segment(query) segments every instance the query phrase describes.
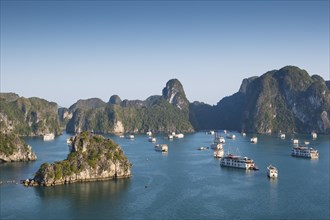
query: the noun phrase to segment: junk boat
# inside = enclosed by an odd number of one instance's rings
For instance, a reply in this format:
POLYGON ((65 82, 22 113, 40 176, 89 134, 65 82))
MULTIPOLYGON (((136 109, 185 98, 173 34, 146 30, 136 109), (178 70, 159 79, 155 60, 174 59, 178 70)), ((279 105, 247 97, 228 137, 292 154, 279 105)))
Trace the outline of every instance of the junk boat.
POLYGON ((127 139, 131 139, 132 140, 135 138, 134 135, 130 134, 126 136, 127 139))
POLYGON ((234 154, 229 154, 221 158, 220 165, 223 166, 238 168, 248 170, 259 170, 255 165, 253 160, 246 157, 233 155, 234 154))
POLYGON ((55 136, 55 134, 53 133, 47 133, 49 134, 45 134, 43 137, 44 142, 45 141, 49 141, 54 140, 55 136))
POLYGON ((222 158, 224 155, 224 151, 221 147, 221 149, 216 149, 214 152, 214 157, 217 158, 222 158))
POLYGON ((217 158, 222 158, 224 156, 224 152, 223 145, 220 143, 214 143, 212 144, 211 145, 211 149, 212 149, 216 150, 214 152, 214 157, 217 158))
POLYGON ((252 137, 250 140, 251 143, 257 143, 258 139, 257 137, 252 137))
POLYGON ((317 137, 317 133, 315 132, 311 132, 311 135, 313 139, 316 139, 317 137))
POLYGON ((151 142, 156 142, 156 138, 154 137, 148 137, 148 141, 151 142))
POLYGON ((208 147, 201 147, 197 148, 197 150, 208 150, 210 148, 208 147))
POLYGON ((292 139, 292 144, 296 145, 299 144, 299 140, 297 139, 292 139))
POLYGON ((300 146, 296 146, 298 147, 293 147, 292 150, 291 156, 302 157, 314 159, 317 159, 319 157, 319 153, 318 150, 314 150, 316 149, 300 146))
POLYGON ((225 141, 224 137, 218 135, 218 133, 215 133, 214 141, 212 142, 217 143, 225 143, 225 141))
POLYGON ((277 178, 278 176, 278 172, 277 168, 271 165, 270 165, 266 168, 268 169, 267 174, 268 177, 271 178, 277 178))
POLYGON ((227 137, 229 139, 235 139, 237 137, 233 134, 227 134, 226 138, 227 137))
POLYGON ((168 152, 168 146, 165 144, 159 144, 155 145, 155 150, 158 151, 164 152, 168 152))

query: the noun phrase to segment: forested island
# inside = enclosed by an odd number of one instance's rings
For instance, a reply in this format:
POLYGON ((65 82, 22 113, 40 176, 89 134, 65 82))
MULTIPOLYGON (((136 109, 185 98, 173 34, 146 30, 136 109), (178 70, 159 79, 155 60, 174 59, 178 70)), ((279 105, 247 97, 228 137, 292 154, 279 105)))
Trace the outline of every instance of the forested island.
POLYGON ((0 110, 1 140, 6 140, 6 145, 2 144, 0 153, 8 155, 13 150, 7 150, 8 146, 17 146, 15 142, 8 144, 12 140, 17 139, 6 136, 12 134, 18 136, 43 136, 49 134, 60 135, 64 129, 69 133, 78 133, 86 131, 102 134, 144 133, 150 131, 157 133, 167 133, 171 132, 184 133, 205 130, 227 129, 252 133, 269 134, 282 132, 287 133, 305 133, 316 132, 322 134, 330 134, 330 82, 317 75, 310 76, 306 71, 294 66, 287 66, 277 70, 273 70, 263 74, 259 77, 255 76, 243 80, 238 92, 222 99, 214 106, 196 101, 191 103, 187 99, 183 86, 178 79, 172 79, 167 82, 160 95, 153 95, 145 100, 123 100, 117 95, 110 96, 109 101, 105 102, 98 98, 79 100, 68 108, 59 107, 56 103, 39 98, 27 98, 21 97, 14 93, 0 93, 0 110))

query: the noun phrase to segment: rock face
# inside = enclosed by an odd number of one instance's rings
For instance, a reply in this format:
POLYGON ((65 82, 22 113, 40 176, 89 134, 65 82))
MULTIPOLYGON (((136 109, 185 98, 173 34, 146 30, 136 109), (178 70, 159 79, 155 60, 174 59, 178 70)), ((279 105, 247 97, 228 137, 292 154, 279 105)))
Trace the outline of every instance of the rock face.
POLYGON ((119 146, 111 140, 99 135, 94 135, 88 132, 83 132, 73 138, 71 150, 66 160, 50 164, 46 163, 42 164, 33 179, 24 182, 25 185, 32 185, 51 186, 79 182, 114 179, 123 178, 127 178, 131 176, 131 164, 119 146))
POLYGON ((182 85, 179 80, 175 79, 173 79, 168 81, 165 88, 163 89, 162 94, 163 96, 169 103, 174 105, 180 109, 188 109, 189 105, 189 101, 187 99, 182 85))
POLYGON ((5 134, 0 132, 0 161, 5 162, 29 161, 33 161, 37 159, 37 158, 31 147, 23 142, 18 136, 12 133, 10 134, 5 134))
POLYGON ((288 133, 298 132, 301 133, 309 133, 313 131, 320 133, 330 133, 329 117, 330 111, 330 91, 322 77, 315 75, 311 77, 306 71, 293 66, 287 66, 279 70, 270 71, 259 77, 253 77, 243 80, 240 90, 233 95, 222 99, 216 106, 202 105, 193 104, 190 106, 192 118, 198 128, 211 128, 241 130, 248 132, 267 133, 276 133, 280 131, 288 133))
POLYGON ((2 93, 0 97, 0 128, 1 132, 6 133, 14 132, 19 135, 26 136, 43 136, 44 134, 53 133, 57 135, 61 133, 60 123, 58 115, 58 108, 57 104, 53 102, 49 102, 43 99, 37 98, 24 98, 12 93, 2 93))

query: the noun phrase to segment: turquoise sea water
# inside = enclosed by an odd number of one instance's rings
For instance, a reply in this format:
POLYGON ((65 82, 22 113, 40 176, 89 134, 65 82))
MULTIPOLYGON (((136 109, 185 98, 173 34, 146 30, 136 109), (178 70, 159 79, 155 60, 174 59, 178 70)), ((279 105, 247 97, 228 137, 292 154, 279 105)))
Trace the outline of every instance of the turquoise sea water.
POLYGON ((330 141, 328 136, 320 136, 315 140, 311 140, 310 135, 304 136, 299 136, 299 141, 310 140, 310 145, 319 150, 321 158, 314 160, 294 157, 290 156, 292 146, 289 138, 282 140, 274 136, 259 135, 257 144, 249 144, 250 135, 243 137, 235 132, 236 140, 226 139, 225 151, 253 158, 260 171, 248 171, 225 167, 220 167, 218 159, 213 159, 213 150, 197 151, 197 147, 210 146, 213 137, 200 131, 199 133, 188 134, 182 139, 167 140, 161 135, 157 137, 157 143, 166 143, 170 151, 166 154, 154 150, 154 144, 147 142, 147 135, 137 135, 134 140, 122 139, 116 136, 106 136, 114 139, 122 148, 133 165, 132 170, 132 177, 128 179, 73 184, 53 187, 25 187, 17 182, 22 179, 31 178, 42 163, 56 161, 65 159, 69 151, 66 140, 70 135, 64 134, 49 142, 45 142, 38 138, 27 138, 26 142, 32 146, 38 157, 36 162, 0 163, 0 203, 0 219, 226 219, 230 218, 251 219, 329 219, 329 173, 330 141), (269 163, 279 168, 279 178, 275 180, 268 179, 266 173, 269 163))

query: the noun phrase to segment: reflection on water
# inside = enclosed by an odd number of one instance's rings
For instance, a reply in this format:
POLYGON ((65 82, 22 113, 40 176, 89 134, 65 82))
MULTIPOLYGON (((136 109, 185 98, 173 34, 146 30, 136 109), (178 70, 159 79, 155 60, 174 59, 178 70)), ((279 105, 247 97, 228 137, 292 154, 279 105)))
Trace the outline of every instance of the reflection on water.
POLYGON ((111 180, 92 182, 86 182, 70 184, 52 187, 34 187, 35 192, 37 196, 43 199, 51 200, 57 197, 70 199, 74 198, 78 201, 89 200, 90 202, 102 200, 102 199, 111 197, 115 197, 127 188, 130 184, 130 179, 121 179, 117 180, 111 180))

